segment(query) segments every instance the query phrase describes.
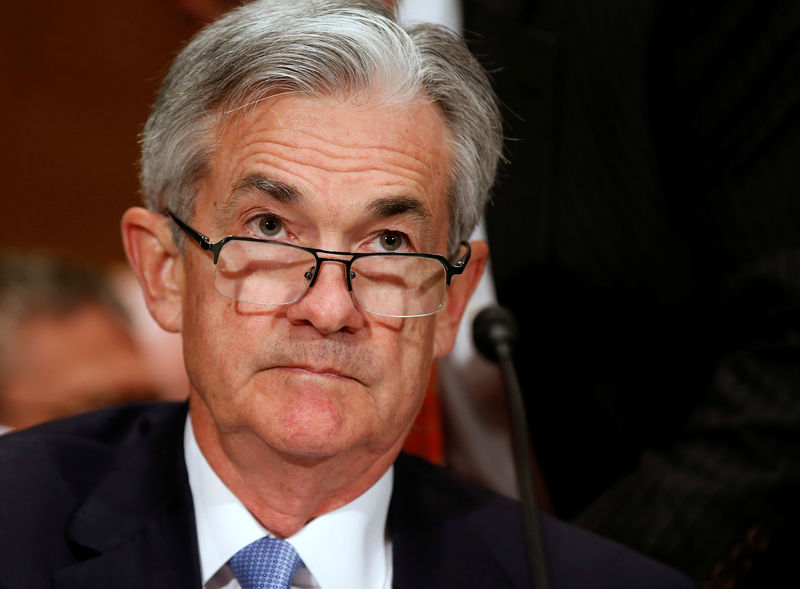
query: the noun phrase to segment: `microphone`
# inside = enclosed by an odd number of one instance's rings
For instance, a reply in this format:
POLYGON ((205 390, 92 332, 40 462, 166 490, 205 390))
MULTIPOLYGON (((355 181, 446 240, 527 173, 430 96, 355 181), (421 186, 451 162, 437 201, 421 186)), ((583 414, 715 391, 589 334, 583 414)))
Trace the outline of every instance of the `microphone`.
POLYGON ((488 360, 498 363, 509 399, 509 405, 515 464, 522 503, 531 574, 536 589, 548 589, 546 562, 543 552, 537 509, 533 490, 530 453, 530 441, 524 405, 521 390, 512 358, 513 346, 517 339, 518 329, 513 315, 505 308, 494 306, 483 309, 475 318, 473 324, 473 338, 478 351, 488 360))
POLYGON ((516 341, 518 331, 514 317, 506 308, 495 306, 484 308, 476 317, 473 323, 473 338, 478 351, 486 358, 491 361, 496 362, 502 358, 511 356, 513 345, 516 341))

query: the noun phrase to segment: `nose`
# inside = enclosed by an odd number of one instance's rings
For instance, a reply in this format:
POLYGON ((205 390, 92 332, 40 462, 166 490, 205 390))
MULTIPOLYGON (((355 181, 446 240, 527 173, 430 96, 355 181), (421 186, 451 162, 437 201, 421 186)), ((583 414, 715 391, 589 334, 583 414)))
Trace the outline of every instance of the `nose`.
POLYGON ((300 300, 290 305, 287 310, 287 318, 296 325, 310 324, 321 333, 326 335, 341 331, 354 332, 361 328, 364 323, 363 312, 356 306, 347 285, 345 264, 332 259, 320 264, 317 270, 317 275, 312 287, 308 288, 300 300))

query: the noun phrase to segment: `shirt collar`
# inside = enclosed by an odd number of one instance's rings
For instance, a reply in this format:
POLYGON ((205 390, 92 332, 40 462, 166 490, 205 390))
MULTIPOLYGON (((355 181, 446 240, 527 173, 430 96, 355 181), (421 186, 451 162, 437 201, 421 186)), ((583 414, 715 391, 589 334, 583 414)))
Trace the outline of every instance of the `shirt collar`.
MULTIPOLYGON (((320 586, 326 589, 348 589, 353 587, 380 588, 389 586, 391 575, 391 548, 386 531, 386 520, 393 484, 393 468, 390 468, 371 488, 350 503, 314 519, 294 535, 286 539, 295 547, 308 570, 320 586)), ((210 466, 197 445, 190 419, 187 417, 184 436, 185 460, 194 504, 202 579, 205 585, 238 550, 269 533, 224 484, 210 466)))

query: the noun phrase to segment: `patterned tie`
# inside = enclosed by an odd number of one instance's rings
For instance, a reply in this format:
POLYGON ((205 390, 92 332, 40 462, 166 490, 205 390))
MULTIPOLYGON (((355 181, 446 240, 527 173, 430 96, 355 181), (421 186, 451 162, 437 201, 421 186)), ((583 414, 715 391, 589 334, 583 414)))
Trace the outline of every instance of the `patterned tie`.
POLYGON ((292 545, 287 542, 276 538, 264 537, 250 544, 239 551, 230 559, 229 564, 242 589, 290 589, 290 584, 295 573, 302 564, 302 560, 292 545))

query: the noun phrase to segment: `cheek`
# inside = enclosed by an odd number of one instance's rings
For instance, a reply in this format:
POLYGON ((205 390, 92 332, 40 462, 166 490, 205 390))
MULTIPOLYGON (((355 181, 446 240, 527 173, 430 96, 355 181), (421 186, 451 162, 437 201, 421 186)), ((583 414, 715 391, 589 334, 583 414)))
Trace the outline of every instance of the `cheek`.
POLYGON ((406 419, 409 412, 416 412, 424 397, 433 363, 434 339, 433 321, 429 318, 401 319, 406 324, 395 333, 391 345, 385 345, 385 356, 386 394, 392 398, 391 410, 397 413, 393 417, 406 419))
POLYGON ((247 332, 241 326, 234 310, 234 302, 219 295, 211 284, 198 288, 188 288, 184 299, 183 338, 184 358, 190 380, 194 389, 204 396, 222 393, 228 388, 237 386, 237 374, 241 368, 240 363, 247 358, 240 352, 240 348, 247 347, 247 332))

